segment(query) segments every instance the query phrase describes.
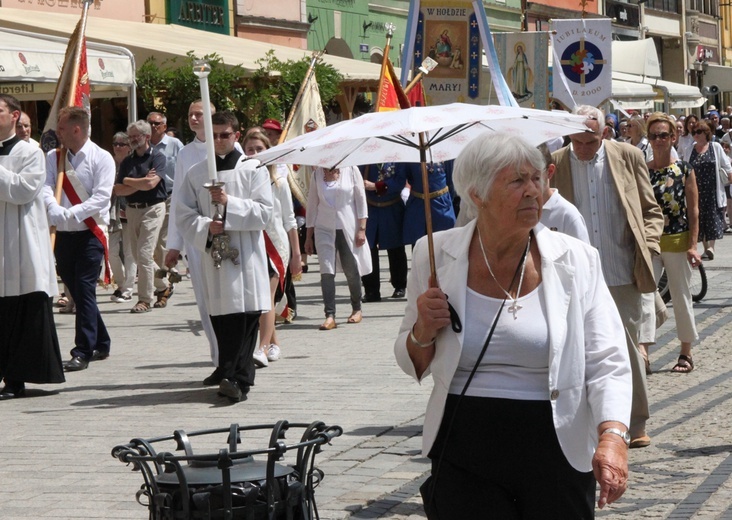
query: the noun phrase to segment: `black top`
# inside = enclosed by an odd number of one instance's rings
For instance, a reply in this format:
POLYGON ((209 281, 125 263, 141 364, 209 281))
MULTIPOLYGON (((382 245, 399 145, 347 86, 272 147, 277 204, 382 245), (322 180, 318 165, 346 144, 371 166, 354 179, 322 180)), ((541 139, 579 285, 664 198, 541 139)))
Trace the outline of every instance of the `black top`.
POLYGON ((230 153, 223 157, 216 155, 216 171, 226 171, 235 169, 237 163, 242 155, 242 153, 235 149, 230 152, 230 153))
POLYGON ((125 197, 128 203, 153 203, 164 202, 168 197, 165 183, 164 174, 166 163, 166 159, 164 155, 150 147, 143 155, 139 155, 135 152, 124 159, 120 165, 116 183, 121 185, 126 177, 135 178, 144 178, 150 170, 154 168, 161 180, 153 189, 146 191, 138 191, 125 197))
POLYGON ((0 142, 0 155, 8 155, 14 146, 21 141, 17 134, 12 137, 4 141, 0 142))

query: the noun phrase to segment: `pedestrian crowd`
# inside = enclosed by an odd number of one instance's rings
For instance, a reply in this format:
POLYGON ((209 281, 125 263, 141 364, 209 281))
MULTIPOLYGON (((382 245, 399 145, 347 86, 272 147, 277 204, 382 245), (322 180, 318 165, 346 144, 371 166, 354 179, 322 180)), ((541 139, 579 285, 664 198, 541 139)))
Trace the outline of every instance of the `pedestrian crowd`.
POLYGON ((382 300, 379 250, 387 251, 392 298, 406 299, 405 317, 394 348, 400 368, 419 380, 431 373, 436 380, 425 420, 424 454, 433 460, 432 477, 423 489, 426 509, 476 517, 470 484, 482 466, 496 469, 481 476, 483 486, 506 515, 516 507, 542 507, 553 497, 551 517, 589 517, 594 508, 595 484, 600 483, 600 508, 622 496, 627 481, 627 449, 650 446, 646 425, 650 415, 646 378, 651 373, 650 350, 667 311, 655 288, 664 268, 667 273, 681 351, 673 372, 693 371, 692 345, 697 339, 690 288, 691 270, 714 258, 715 242, 731 231, 730 112, 709 111, 705 119, 652 113, 621 118, 586 105, 575 109, 589 130, 569 136, 565 147, 555 142, 536 147, 498 132, 474 140, 456 160, 426 165, 428 185, 424 185, 421 164, 390 162, 338 168, 315 168, 303 184, 289 166, 262 166, 256 156, 281 141, 282 125, 273 118, 245 131, 232 113, 211 109, 215 157, 207 156, 203 101, 191 102, 187 121, 195 139, 185 145, 169 130, 164 112, 153 112, 114 135, 111 154, 90 140, 87 110, 71 107, 59 111, 55 130, 62 147, 45 154, 30 140, 30 121, 14 97, 0 94, 0 239, 4 269, 0 282, 0 309, 7 318, 0 323, 0 400, 23 397, 26 383, 53 384, 112 355, 112 341, 96 302, 97 281, 115 284, 111 299, 136 314, 165 310, 181 277, 189 276, 215 370, 202 381, 231 402, 244 401, 255 381, 255 371, 287 354, 277 340, 276 323, 298 318, 294 283, 307 269, 307 256, 317 254, 325 319, 318 330, 329 331, 338 328, 335 275, 340 271, 346 276, 350 305, 348 325, 369 318, 362 305, 382 300), (59 312, 75 312, 75 337, 68 361, 62 362, 51 299, 58 294, 57 276, 64 286, 59 312), (434 263, 427 258, 425 200, 429 199, 436 245, 434 263), (493 439, 476 447, 470 424, 479 416, 480 439, 493 439), (529 470, 550 487, 532 486, 524 477, 529 470), (407 246, 412 246, 412 270, 407 269, 407 246), (495 461, 495 443, 508 448, 495 461))

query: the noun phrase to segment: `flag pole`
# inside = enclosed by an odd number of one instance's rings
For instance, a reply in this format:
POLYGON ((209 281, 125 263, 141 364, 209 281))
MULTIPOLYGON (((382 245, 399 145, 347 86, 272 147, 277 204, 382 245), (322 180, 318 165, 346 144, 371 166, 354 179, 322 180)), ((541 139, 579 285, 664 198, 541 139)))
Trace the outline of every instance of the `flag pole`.
POLYGON ((391 42, 393 35, 396 26, 391 23, 385 23, 386 35, 386 43, 384 48, 380 76, 377 93, 377 99, 381 99, 382 94, 382 90, 384 87, 384 83, 386 75, 387 65, 389 58, 389 54, 391 46, 391 42))
MULTIPOLYGON (((75 102, 78 85, 81 56, 89 6, 94 0, 83 0, 83 8, 79 33, 76 39, 76 44, 74 60, 74 68, 72 72, 69 94, 67 98, 66 106, 74 106, 75 102)), ((61 145, 57 150, 57 177, 54 195, 57 202, 60 206, 63 193, 63 185, 66 167, 66 149, 61 145)), ((52 250, 55 249, 56 227, 54 226, 50 229, 52 250)))
POLYGON ((306 88, 309 82, 315 73, 315 67, 318 61, 324 53, 324 49, 320 51, 313 51, 309 67, 306 73, 303 81, 297 94, 292 107, 290 111, 277 144, 280 144, 284 142, 292 124, 296 112, 302 100, 306 88))

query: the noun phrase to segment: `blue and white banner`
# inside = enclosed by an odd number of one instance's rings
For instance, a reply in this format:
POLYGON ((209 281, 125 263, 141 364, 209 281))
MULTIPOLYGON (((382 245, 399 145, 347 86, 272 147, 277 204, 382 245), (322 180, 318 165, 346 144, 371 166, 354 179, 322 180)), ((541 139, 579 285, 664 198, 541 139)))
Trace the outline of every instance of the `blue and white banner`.
POLYGON ((554 57, 553 62, 553 98, 571 109, 575 104, 599 106, 612 96, 612 28, 610 19, 566 19, 551 21, 555 34, 552 40, 554 57))

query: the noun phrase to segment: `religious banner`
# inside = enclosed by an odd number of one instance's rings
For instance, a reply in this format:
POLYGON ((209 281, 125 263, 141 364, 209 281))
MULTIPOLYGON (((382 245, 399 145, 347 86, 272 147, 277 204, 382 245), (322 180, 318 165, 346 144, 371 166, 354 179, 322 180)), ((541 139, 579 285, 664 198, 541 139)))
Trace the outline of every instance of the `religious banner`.
POLYGON ((553 48, 553 98, 571 110, 575 105, 586 105, 599 106, 611 97, 612 91, 612 28, 610 19, 566 19, 551 21, 555 34, 552 40, 553 48))
POLYGON ((545 110, 549 110, 549 70, 548 66, 549 38, 549 32, 520 32, 518 33, 494 33, 495 45, 501 69, 511 92, 520 106, 530 108, 545 110))
POLYGON ((478 97, 482 48, 480 34, 473 7, 469 0, 420 0, 418 12, 413 13, 417 18, 414 41, 406 46, 412 49, 409 62, 413 62, 413 69, 418 67, 427 55, 438 63, 437 67, 423 80, 424 94, 428 105, 446 104, 456 102, 465 102, 478 97))

